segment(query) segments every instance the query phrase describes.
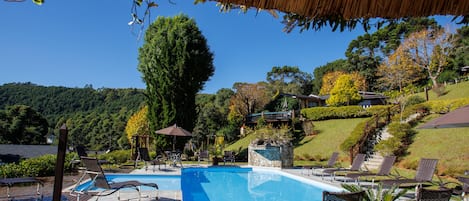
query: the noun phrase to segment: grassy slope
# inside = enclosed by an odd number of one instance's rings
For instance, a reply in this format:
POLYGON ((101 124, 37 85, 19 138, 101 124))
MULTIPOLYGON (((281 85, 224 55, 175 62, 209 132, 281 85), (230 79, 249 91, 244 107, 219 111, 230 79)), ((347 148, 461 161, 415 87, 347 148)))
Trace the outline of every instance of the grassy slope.
MULTIPOLYGON (((421 157, 435 158, 439 158, 439 172, 448 171, 448 168, 464 170, 469 168, 469 128, 453 128, 449 129, 415 129, 417 133, 414 138, 414 143, 409 146, 408 153, 403 162, 408 163, 412 161, 417 162, 421 157)), ((342 142, 362 119, 343 119, 339 120, 335 120, 319 121, 315 122, 315 129, 320 131, 320 134, 316 136, 306 136, 295 149, 295 155, 304 158, 307 156, 314 158, 328 158, 333 151, 340 151, 339 147, 342 142)), ((469 97, 469 81, 457 84, 447 86, 447 94, 437 98, 434 93, 429 91, 429 100, 442 99, 448 99, 465 98, 469 97)), ((254 136, 248 136, 227 147, 230 150, 238 150, 240 146, 245 149, 254 136)), ((423 123, 433 118, 437 117, 437 115, 432 115, 423 119, 423 123)), ((309 163, 307 160, 299 163, 295 160, 295 165, 305 165, 309 163)), ((346 153, 341 153, 341 158, 347 157, 346 153)), ((424 93, 418 94, 424 97, 424 93)))
MULTIPOLYGON (((319 134, 314 136, 306 136, 294 150, 295 155, 304 158, 311 158, 307 156, 310 156, 316 158, 328 158, 335 150, 340 152, 340 144, 347 138, 358 123, 362 122, 365 118, 358 118, 354 119, 339 119, 322 121, 318 121, 314 122, 315 130, 319 131, 319 134)), ((341 157, 347 157, 346 153, 341 153, 341 157)))
MULTIPOLYGON (((418 161, 421 158, 435 158, 439 159, 438 168, 438 172, 454 173, 454 171, 461 172, 466 169, 469 170, 469 128, 445 128, 443 129, 414 129, 417 133, 414 138, 414 142, 409 146, 408 151, 409 155, 405 156, 403 163, 410 163, 418 161)), ((448 85, 446 88, 448 92, 445 96, 437 97, 434 92, 429 91, 429 100, 443 100, 463 98, 469 98, 469 82, 463 82, 455 85, 448 85)), ((416 127, 416 128, 422 124, 441 115, 432 114, 426 117, 416 127)), ((418 94, 424 97, 424 93, 418 94)))
MULTIPOLYGON (((444 95, 440 97, 437 97, 435 93, 431 91, 428 92, 429 96, 429 100, 446 100, 450 99, 467 98, 469 97, 469 81, 465 81, 467 82, 462 82, 457 84, 449 85, 446 86, 446 88, 447 94, 444 95)), ((425 93, 423 92, 417 94, 420 96, 425 97, 425 93)))
POLYGON ((232 150, 238 152, 238 151, 243 149, 247 149, 248 146, 251 141, 255 139, 255 135, 249 135, 245 137, 226 147, 225 146, 225 150, 232 150))

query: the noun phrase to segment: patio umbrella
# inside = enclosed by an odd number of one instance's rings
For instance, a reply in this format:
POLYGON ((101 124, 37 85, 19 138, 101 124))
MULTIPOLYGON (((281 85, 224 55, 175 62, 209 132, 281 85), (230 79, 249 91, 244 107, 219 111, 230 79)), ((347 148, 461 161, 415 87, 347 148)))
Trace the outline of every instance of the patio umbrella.
POLYGON ((155 133, 160 134, 173 136, 173 151, 175 151, 175 147, 176 139, 177 136, 192 136, 192 133, 180 127, 178 127, 175 123, 174 125, 169 127, 165 128, 155 131, 155 133))
POLYGON ((418 129, 437 128, 446 128, 465 127, 469 127, 469 105, 465 106, 457 109, 446 114, 442 116, 432 120, 417 128, 420 128, 418 129))

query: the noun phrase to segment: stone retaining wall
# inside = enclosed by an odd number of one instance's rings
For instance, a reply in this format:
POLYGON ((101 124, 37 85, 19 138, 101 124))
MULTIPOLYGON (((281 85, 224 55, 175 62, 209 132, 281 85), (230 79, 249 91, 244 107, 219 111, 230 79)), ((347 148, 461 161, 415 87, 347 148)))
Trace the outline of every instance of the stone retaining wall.
POLYGON ((270 167, 283 168, 288 168, 293 166, 293 147, 290 142, 286 144, 278 145, 269 145, 271 144, 264 145, 250 144, 248 148, 248 164, 252 166, 270 167))

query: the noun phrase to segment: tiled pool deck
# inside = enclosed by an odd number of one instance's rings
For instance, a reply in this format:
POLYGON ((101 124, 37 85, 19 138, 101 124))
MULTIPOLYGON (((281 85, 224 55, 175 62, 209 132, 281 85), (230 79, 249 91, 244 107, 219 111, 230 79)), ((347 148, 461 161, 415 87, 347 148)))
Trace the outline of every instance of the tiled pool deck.
MULTIPOLYGON (((290 169, 284 169, 278 170, 297 176, 319 182, 324 183, 338 187, 340 187, 341 181, 331 181, 327 178, 322 178, 318 176, 313 176, 305 171, 305 169, 299 168, 294 168, 290 169)), ((165 167, 161 167, 161 169, 156 168, 153 171, 153 167, 149 167, 147 170, 143 169, 136 169, 129 174, 147 174, 170 175, 181 175, 181 167, 175 167, 167 166, 165 167)), ((164 201, 182 201, 182 191, 159 190, 158 193, 159 200, 164 201)), ((120 194, 121 200, 137 200, 138 196, 136 193, 124 192, 120 194)), ((145 201, 155 200, 155 191, 142 191, 143 198, 140 200, 147 200, 145 201)), ((106 201, 113 201, 117 200, 118 193, 111 194, 113 195, 103 197, 99 197, 99 200, 106 201)), ((188 165, 184 164, 184 167, 207 167, 207 165, 188 165)), ((371 183, 365 183, 361 182, 362 185, 371 185, 371 183)), ((96 200, 96 196, 89 200, 96 200)), ((402 200, 408 200, 410 199, 403 198, 402 200)), ((67 189, 63 191, 66 193, 67 189)))

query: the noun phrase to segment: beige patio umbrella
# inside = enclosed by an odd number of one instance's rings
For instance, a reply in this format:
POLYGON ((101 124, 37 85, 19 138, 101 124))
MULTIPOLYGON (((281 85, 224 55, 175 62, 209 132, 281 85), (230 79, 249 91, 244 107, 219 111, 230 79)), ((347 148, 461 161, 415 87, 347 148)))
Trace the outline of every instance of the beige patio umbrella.
POLYGON ((446 128, 465 127, 469 127, 469 105, 467 105, 462 107, 448 113, 432 120, 417 128, 419 128, 419 129, 440 128, 446 128))
POLYGON ((192 133, 186 130, 181 127, 178 127, 175 123, 174 125, 169 127, 165 128, 155 131, 155 133, 160 134, 173 136, 173 151, 175 151, 176 137, 179 136, 192 136, 192 133))

